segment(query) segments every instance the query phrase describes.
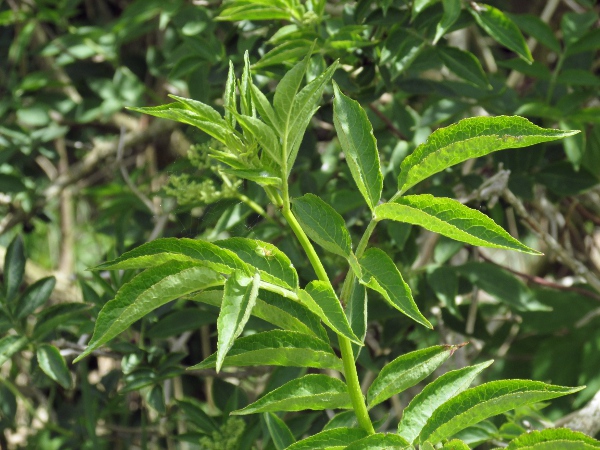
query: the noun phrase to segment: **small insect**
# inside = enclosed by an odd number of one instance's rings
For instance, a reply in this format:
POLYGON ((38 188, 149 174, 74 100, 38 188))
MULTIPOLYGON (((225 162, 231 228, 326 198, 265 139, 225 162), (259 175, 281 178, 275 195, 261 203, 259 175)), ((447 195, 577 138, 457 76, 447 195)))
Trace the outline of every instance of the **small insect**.
POLYGON ((267 248, 260 246, 258 246, 255 250, 256 253, 261 256, 267 258, 271 259, 270 258, 274 257, 274 252, 271 250, 267 248))

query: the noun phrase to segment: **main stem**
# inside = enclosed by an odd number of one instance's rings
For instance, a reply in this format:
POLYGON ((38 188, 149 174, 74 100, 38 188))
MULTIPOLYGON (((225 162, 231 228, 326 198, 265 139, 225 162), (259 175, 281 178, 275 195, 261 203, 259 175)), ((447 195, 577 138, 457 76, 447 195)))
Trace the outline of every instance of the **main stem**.
MULTIPOLYGON (((368 414, 364 398, 361 390, 355 363, 351 342, 348 338, 338 335, 346 382, 352 405, 359 424, 367 433, 374 434, 375 430, 368 414)), ((304 250, 319 280, 327 283, 333 288, 326 272, 314 248, 295 217, 291 211, 289 202, 284 202, 282 213, 295 234, 304 250)))

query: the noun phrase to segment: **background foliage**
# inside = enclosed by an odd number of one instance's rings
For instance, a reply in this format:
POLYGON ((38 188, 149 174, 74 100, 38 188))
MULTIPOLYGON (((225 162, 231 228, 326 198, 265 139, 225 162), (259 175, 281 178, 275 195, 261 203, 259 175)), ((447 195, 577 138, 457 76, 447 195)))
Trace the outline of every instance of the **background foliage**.
MULTIPOLYGON (((89 268, 159 236, 196 237, 211 241, 236 235, 269 241, 289 255, 304 285, 315 275, 275 209, 252 183, 246 183, 205 156, 209 138, 195 129, 126 112, 123 107, 163 104, 168 93, 197 99, 221 109, 229 62, 242 69, 245 51, 261 92, 272 93, 279 79, 315 45, 306 81, 340 59, 334 78, 342 90, 367 108, 377 139, 383 173, 384 199, 394 194, 401 161, 434 130, 464 117, 519 114, 544 127, 582 130, 575 137, 522 150, 509 150, 468 162, 415 187, 415 192, 455 197, 485 213, 544 256, 537 257, 470 247, 410 226, 394 223, 379 228, 371 241, 401 266, 421 311, 435 327, 435 333, 418 328, 380 302, 370 302, 367 349, 360 354, 361 379, 371 379, 388 362, 402 354, 431 345, 471 342, 446 363, 445 371, 495 358, 487 379, 524 378, 587 388, 542 410, 524 409, 466 430, 461 438, 471 443, 511 438, 583 407, 600 390, 598 301, 600 297, 600 138, 598 5, 594 1, 488 2, 499 9, 464 1, 361 1, 354 3, 236 0, 226 3, 170 1, 7 1, 0 6, 1 95, 0 108, 0 243, 3 247, 3 304, 30 305, 0 311, 0 423, 3 448, 174 448, 182 443, 201 448, 284 448, 272 438, 278 416, 231 418, 227 414, 301 374, 300 368, 247 369, 217 374, 210 368, 183 372, 215 351, 217 308, 182 300, 164 306, 82 363, 70 364, 87 342, 100 308, 135 272, 85 272, 89 268)), ((291 191, 294 197, 313 192, 342 213, 356 243, 371 214, 362 205, 334 131, 330 86, 299 150, 291 191)), ((321 429, 330 418, 325 412, 285 416, 294 439, 321 429)), ((394 429, 412 391, 379 405, 373 412, 384 429, 394 429)), ((321 256, 332 279, 341 284, 340 257, 324 252, 321 256)), ((246 330, 268 330, 267 323, 252 317, 246 330)))

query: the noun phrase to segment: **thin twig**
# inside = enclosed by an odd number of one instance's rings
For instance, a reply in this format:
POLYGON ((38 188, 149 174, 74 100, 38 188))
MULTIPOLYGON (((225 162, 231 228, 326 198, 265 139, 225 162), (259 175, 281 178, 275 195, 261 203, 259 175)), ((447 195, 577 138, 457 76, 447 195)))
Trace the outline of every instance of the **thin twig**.
POLYGON ((396 137, 402 140, 406 140, 406 138, 403 134, 393 123, 390 119, 373 104, 369 104, 370 109, 386 126, 396 137))

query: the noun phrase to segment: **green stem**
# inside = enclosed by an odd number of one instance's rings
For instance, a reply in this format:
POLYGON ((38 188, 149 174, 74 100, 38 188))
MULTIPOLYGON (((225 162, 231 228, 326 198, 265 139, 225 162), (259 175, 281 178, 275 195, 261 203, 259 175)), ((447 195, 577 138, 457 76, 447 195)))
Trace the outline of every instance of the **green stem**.
MULTIPOLYGON (((344 369, 344 374, 352 405, 359 424, 367 433, 374 435, 375 431, 369 416, 361 389, 355 364, 351 341, 342 335, 338 335, 339 342, 344 369)), ((333 289, 328 276, 314 248, 290 209, 289 202, 284 202, 282 213, 298 239, 319 279, 320 280, 327 283, 333 289)))

